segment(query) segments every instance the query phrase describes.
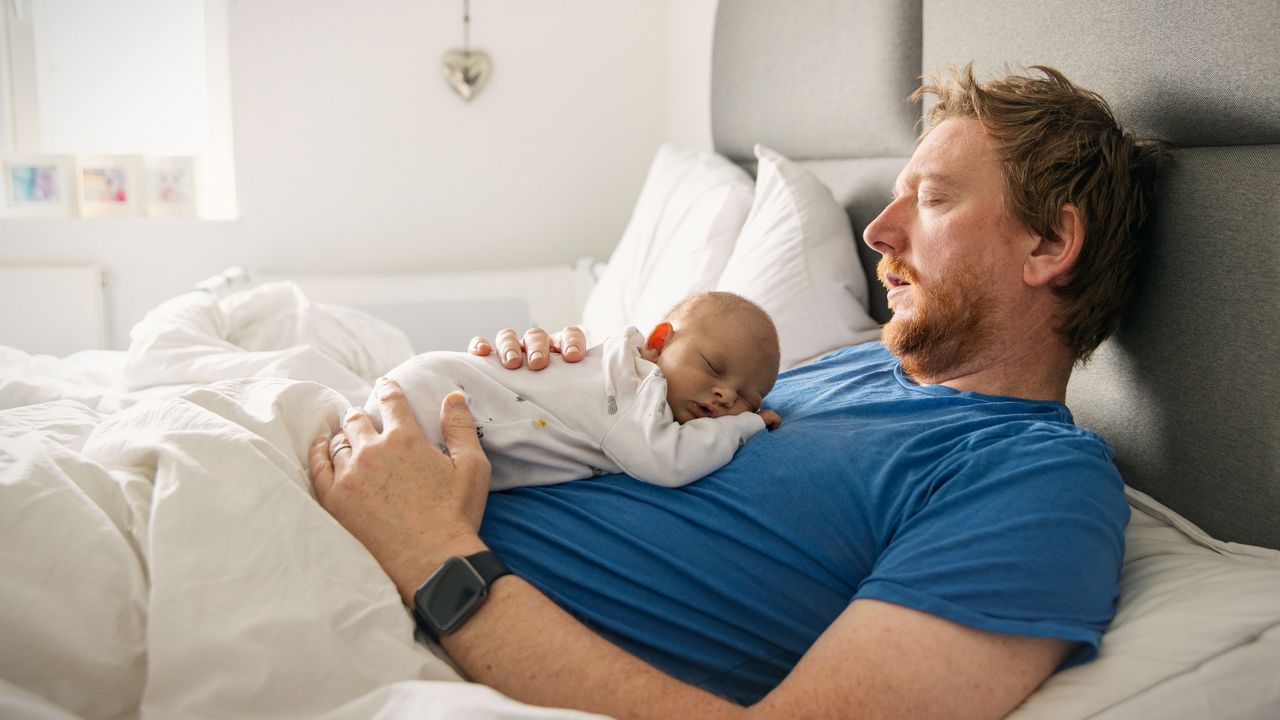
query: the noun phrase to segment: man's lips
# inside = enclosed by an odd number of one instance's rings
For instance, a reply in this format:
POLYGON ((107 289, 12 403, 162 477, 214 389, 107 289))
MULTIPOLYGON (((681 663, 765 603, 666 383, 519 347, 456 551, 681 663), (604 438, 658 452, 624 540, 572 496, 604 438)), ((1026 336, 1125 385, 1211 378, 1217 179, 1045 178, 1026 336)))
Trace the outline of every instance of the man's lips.
POLYGON ((884 283, 888 289, 893 289, 902 286, 910 285, 911 283, 905 279, 893 273, 886 273, 884 276, 884 283))
POLYGON ((901 296, 906 294, 912 292, 911 287, 912 283, 903 275, 891 272, 882 272, 881 277, 882 283, 887 291, 887 299, 889 306, 897 312, 901 296))
POLYGON ((898 258, 884 255, 877 265, 877 277, 885 288, 891 292, 897 288, 913 284, 915 274, 913 269, 904 261, 898 258))

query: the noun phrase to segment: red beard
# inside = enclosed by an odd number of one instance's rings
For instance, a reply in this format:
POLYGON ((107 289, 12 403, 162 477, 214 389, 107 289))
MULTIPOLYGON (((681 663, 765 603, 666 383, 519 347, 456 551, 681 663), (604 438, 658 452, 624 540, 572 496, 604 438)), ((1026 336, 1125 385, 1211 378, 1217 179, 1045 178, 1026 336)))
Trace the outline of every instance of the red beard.
POLYGON ((884 328, 881 338, 886 347, 899 358, 905 371, 918 381, 923 378, 946 378, 972 360, 980 349, 988 333, 991 298, 982 288, 982 280, 974 268, 962 267, 954 270, 930 291, 918 284, 914 270, 903 261, 886 255, 882 257, 877 267, 877 275, 886 288, 890 287, 885 275, 891 274, 909 283, 912 296, 912 313, 909 319, 900 319, 896 314, 884 328))

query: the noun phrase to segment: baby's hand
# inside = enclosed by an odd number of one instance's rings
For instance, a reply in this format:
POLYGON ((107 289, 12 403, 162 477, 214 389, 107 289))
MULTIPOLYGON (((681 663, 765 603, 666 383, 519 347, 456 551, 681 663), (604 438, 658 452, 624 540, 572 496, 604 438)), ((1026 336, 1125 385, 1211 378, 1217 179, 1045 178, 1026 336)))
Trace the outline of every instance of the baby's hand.
POLYGON ((757 411, 766 424, 766 428, 770 431, 774 430, 780 426, 781 422, 780 416, 774 411, 766 409, 762 409, 757 411))

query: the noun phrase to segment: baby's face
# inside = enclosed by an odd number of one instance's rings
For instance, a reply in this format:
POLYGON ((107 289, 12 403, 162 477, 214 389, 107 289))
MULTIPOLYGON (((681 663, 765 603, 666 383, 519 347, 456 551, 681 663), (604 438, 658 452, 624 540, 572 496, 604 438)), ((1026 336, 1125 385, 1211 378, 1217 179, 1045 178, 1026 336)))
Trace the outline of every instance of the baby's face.
POLYGON ((737 414, 759 410, 764 396, 772 389, 779 369, 771 353, 754 346, 750 339, 754 334, 742 330, 732 317, 725 318, 723 314, 689 313, 675 323, 675 330, 656 359, 668 383, 668 401, 677 422, 683 423, 695 418, 737 414))

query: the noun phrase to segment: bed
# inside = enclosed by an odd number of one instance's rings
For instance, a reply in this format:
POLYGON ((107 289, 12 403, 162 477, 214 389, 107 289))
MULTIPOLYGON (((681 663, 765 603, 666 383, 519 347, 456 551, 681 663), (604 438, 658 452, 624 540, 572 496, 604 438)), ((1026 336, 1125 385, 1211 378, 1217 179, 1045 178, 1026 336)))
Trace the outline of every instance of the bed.
MULTIPOLYGON (((1280 11, 1273 0, 1232 3, 1015 3, 1009 0, 720 1, 716 23, 711 109, 716 153, 659 148, 625 233, 606 266, 453 278, 459 287, 493 284, 519 290, 490 293, 485 322, 551 320, 580 309, 587 332, 597 336, 626 321, 642 326, 691 289, 740 291, 766 306, 779 324, 785 364, 796 365, 837 346, 874 339, 888 314, 869 250, 857 241, 912 151, 920 109, 904 102, 925 69, 974 60, 980 76, 1018 65, 1049 63, 1111 100, 1122 122, 1180 147, 1167 175, 1137 298, 1121 329, 1073 379, 1068 400, 1079 423, 1099 430, 1115 447, 1132 509, 1118 612, 1095 661, 1054 675, 1012 715, 1017 718, 1263 718, 1280 716, 1280 337, 1276 232, 1280 225, 1280 11)), ((231 271, 157 307, 133 331, 128 352, 91 351, 58 358, 0 348, 0 715, 13 718, 268 717, 571 718, 587 714, 525 705, 468 682, 413 637, 412 623, 390 582, 365 550, 314 503, 301 462, 310 439, 333 425, 346 405, 365 401, 372 379, 442 336, 406 321, 421 315, 414 286, 448 286, 441 277, 388 279, 248 275, 231 271)))

